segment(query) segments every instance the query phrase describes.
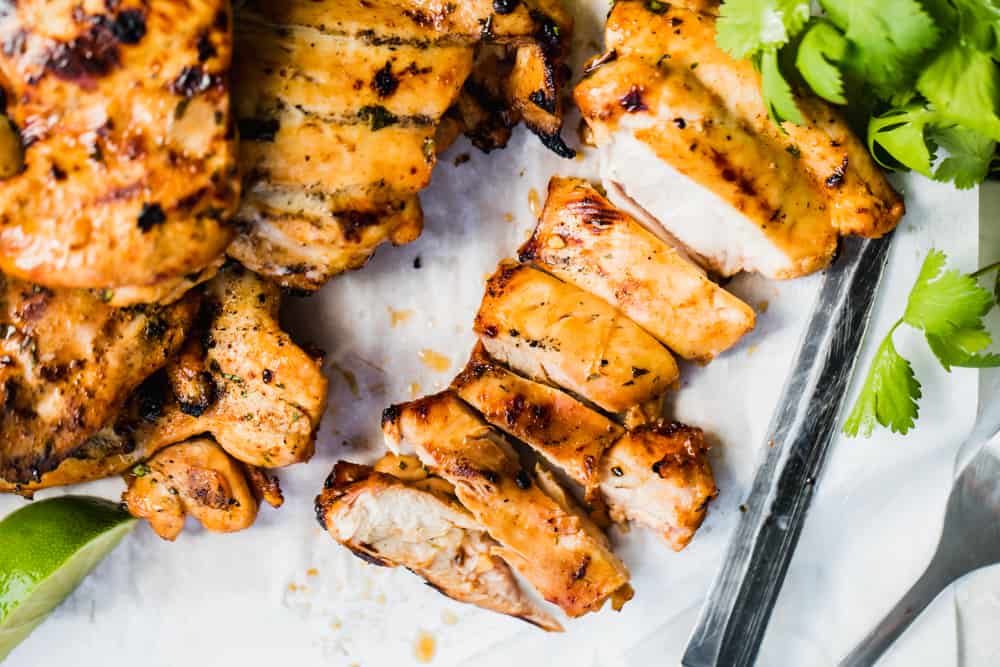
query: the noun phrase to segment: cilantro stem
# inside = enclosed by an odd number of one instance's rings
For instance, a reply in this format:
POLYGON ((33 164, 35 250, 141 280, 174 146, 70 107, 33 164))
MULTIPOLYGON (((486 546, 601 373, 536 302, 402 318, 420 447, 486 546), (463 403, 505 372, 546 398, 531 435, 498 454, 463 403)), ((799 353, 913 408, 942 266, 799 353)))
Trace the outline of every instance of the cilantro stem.
POLYGON ((971 278, 978 278, 1000 268, 1000 261, 998 261, 981 268, 970 274, 971 278))

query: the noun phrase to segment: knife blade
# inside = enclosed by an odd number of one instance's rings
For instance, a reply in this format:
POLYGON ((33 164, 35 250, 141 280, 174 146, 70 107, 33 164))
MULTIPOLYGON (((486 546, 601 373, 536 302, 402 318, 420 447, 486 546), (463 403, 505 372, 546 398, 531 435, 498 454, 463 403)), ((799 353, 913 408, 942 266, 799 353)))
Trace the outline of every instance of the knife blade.
POLYGON ((850 383, 889 252, 891 235, 878 239, 845 238, 835 262, 826 271, 801 342, 765 437, 761 460, 742 514, 682 659, 684 667, 747 667, 754 664, 813 496, 815 485, 827 456, 850 383))

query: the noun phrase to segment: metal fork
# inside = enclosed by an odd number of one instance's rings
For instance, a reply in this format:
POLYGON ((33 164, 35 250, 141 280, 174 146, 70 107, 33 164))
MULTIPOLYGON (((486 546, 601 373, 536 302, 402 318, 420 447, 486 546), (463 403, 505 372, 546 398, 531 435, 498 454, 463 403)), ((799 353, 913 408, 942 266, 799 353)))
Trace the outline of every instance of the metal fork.
POLYGON ((974 453, 956 480, 948 500, 942 533, 935 553, 926 570, 909 590, 864 639, 839 663, 839 667, 871 667, 933 600, 953 582, 974 570, 1000 562, 1000 438, 996 437, 1000 431, 1000 374, 983 372, 985 385, 987 375, 992 389, 984 394, 990 398, 979 406, 976 422, 970 435, 960 450, 960 456, 964 453, 974 453))

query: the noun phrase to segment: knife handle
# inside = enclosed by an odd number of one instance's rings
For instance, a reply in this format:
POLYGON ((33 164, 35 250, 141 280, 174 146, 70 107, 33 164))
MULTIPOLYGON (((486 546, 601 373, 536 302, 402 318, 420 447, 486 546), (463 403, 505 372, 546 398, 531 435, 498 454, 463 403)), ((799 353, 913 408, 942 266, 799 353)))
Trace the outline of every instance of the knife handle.
POLYGON ((682 660, 685 667, 749 667, 755 661, 813 495, 813 491, 835 431, 887 259, 892 235, 877 239, 845 238, 836 261, 827 270, 790 374, 769 425, 760 463, 741 517, 682 660))

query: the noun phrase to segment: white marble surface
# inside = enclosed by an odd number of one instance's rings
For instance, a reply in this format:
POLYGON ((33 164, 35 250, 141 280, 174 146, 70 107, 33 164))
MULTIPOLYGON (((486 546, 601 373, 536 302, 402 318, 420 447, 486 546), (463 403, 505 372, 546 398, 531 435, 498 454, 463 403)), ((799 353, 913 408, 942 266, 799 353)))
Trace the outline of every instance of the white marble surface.
MULTIPOLYGON (((533 225, 528 196, 533 188, 542 199, 550 174, 598 175, 595 154, 582 161, 558 161, 521 130, 506 151, 485 156, 460 143, 443 159, 424 198, 428 228, 414 245, 382 249, 366 269, 337 278, 316 297, 292 303, 286 318, 301 339, 314 341, 329 351, 331 394, 315 460, 280 473, 288 502, 279 510, 264 509, 253 529, 233 535, 210 535, 191 522, 176 544, 161 542, 145 525, 136 530, 5 663, 18 666, 83 665, 165 667, 192 663, 239 667, 275 664, 401 666, 415 663, 414 645, 423 632, 435 639, 434 664, 575 666, 676 664, 723 551, 751 479, 766 425, 814 293, 816 277, 780 284, 742 276, 731 287, 761 310, 757 331, 707 368, 684 366, 682 387, 671 407, 674 416, 705 428, 715 444, 712 457, 722 492, 693 545, 676 555, 645 531, 615 532, 612 540, 633 573, 637 595, 620 614, 610 610, 568 623, 564 635, 546 635, 521 623, 446 600, 407 572, 374 568, 352 557, 317 528, 311 503, 335 459, 368 460, 382 450, 377 428, 381 409, 390 403, 443 388, 462 364, 472 344, 471 319, 481 295, 483 278, 500 258, 511 254, 533 225), (434 350, 451 360, 448 372, 434 372, 420 361, 421 350, 434 350), (391 311, 413 313, 393 327, 391 311), (453 158, 468 151, 472 161, 455 167, 453 158)), ((920 427, 912 436, 837 441, 760 657, 762 665, 831 665, 917 576, 934 545, 958 445, 973 422, 977 376, 970 370, 944 374, 917 340, 899 336, 900 349, 911 357, 924 386, 920 427)), ((978 195, 904 177, 908 212, 895 243, 873 330, 879 336, 899 313, 920 261, 930 246, 942 248, 965 270, 977 265, 978 195)), ((937 602, 885 661, 893 665, 993 665, 1000 654, 1000 639, 981 620, 997 618, 1000 578, 987 571, 976 575, 937 602)), ((579 3, 578 53, 594 52, 607 2, 579 3)), ((123 484, 106 480, 70 490, 116 497, 123 484)), ((2 497, 0 516, 16 508, 22 500, 2 497)), ((874 339, 865 347, 865 361, 873 354, 874 339)))

